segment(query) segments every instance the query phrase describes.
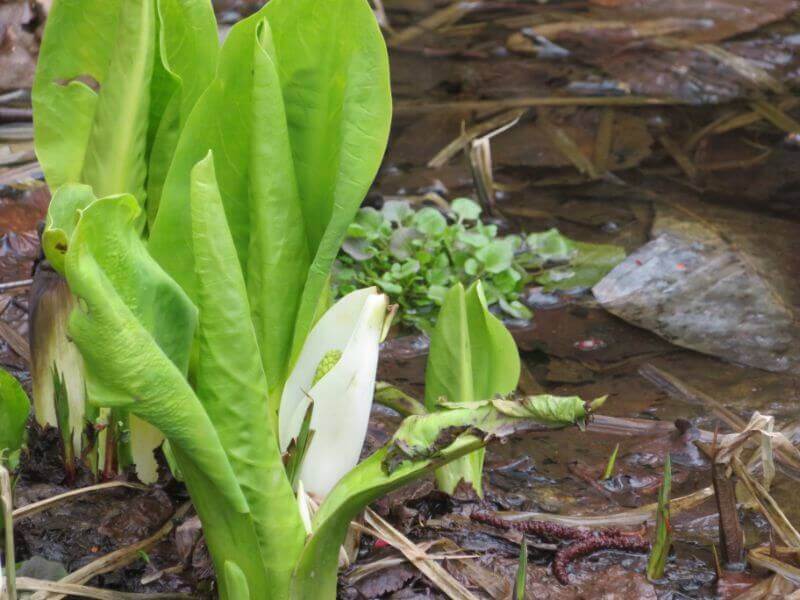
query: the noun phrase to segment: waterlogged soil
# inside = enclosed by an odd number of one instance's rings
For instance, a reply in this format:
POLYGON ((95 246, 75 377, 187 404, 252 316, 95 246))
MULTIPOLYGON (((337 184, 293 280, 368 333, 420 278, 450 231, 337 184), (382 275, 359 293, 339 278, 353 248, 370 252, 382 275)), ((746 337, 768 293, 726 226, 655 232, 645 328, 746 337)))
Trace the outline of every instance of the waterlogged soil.
MULTIPOLYGON (((800 281, 791 228, 799 225, 797 137, 752 114, 755 88, 765 87, 773 104, 800 119, 789 92, 797 77, 797 6, 790 0, 763 0, 756 19, 739 0, 688 3, 676 1, 485 2, 461 3, 468 9, 410 32, 413 25, 452 4, 444 0, 383 0, 389 32, 396 115, 387 157, 367 202, 376 206, 393 197, 421 203, 426 194, 475 196, 474 172, 463 152, 435 167, 428 163, 463 131, 513 107, 505 101, 516 98, 647 95, 673 99, 658 105, 538 107, 529 102, 515 126, 492 139, 492 171, 496 186, 492 218, 504 232, 533 232, 555 227, 576 240, 622 245, 631 254, 649 241, 658 212, 678 202, 697 208, 712 222, 723 223, 722 212, 733 209, 760 234, 773 259, 763 275, 769 281, 800 281), (744 118, 744 124, 711 131, 709 125, 727 118, 744 118), (730 56, 748 57, 761 71, 747 71, 730 56), (767 218, 779 219, 787 226, 759 232, 767 218), (605 168, 590 173, 580 155, 605 168), (656 24, 678 30, 652 32, 656 24)), ((555 294, 531 286, 522 298, 535 311, 532 322, 509 322, 524 361, 520 392, 608 398, 601 414, 639 420, 636 431, 563 430, 514 436, 488 446, 483 499, 462 486, 452 498, 437 492, 432 479, 423 480, 376 503, 373 508, 416 543, 432 543, 430 553, 460 557, 439 562, 479 598, 509 598, 521 537, 471 520, 475 510, 605 516, 655 502, 667 453, 673 464, 673 497, 688 494, 711 485, 709 464, 694 442, 713 431, 730 432, 706 404, 677 395, 645 376, 649 364, 717 400, 746 421, 755 410, 775 416, 776 426, 795 436, 800 414, 800 376, 791 370, 771 373, 684 348, 684 341, 636 327, 605 311, 587 289, 555 294), (613 478, 600 482, 608 457, 620 445, 613 478), (642 423, 662 424, 642 435, 642 423)), ((40 556, 73 571, 114 550, 125 548, 156 533, 177 514, 172 531, 122 569, 92 579, 91 585, 124 591, 185 592, 213 598, 213 571, 194 513, 184 511, 186 490, 164 471, 159 485, 147 491, 119 488, 91 493, 16 523, 18 560, 40 556)), ((527 597, 572 600, 580 598, 734 598, 768 575, 757 571, 715 573, 712 546, 719 545, 716 506, 712 498, 672 517, 674 548, 663 581, 646 581, 646 555, 604 550, 570 565, 571 585, 560 585, 551 570, 555 546, 530 537, 527 597)), ((37 229, 50 199, 35 164, 7 160, 0 164, 0 283, 27 280, 39 255, 37 229)), ((364 535, 354 563, 341 573, 340 597, 354 600, 444 598, 444 594, 384 541, 364 535)), ((34 428, 14 494, 17 507, 93 482, 85 472, 68 485, 54 432, 34 428)), ((398 332, 383 348, 379 377, 421 398, 428 339, 414 332, 398 332)), ((0 362, 27 384, 27 288, 0 291, 0 362)), ((780 470, 771 491, 790 520, 799 524, 798 482, 780 470)), ((393 411, 375 406, 365 453, 386 442, 401 420, 393 411)), ((28 123, 0 124, 0 158, 30 155, 31 141, 17 139, 28 123)), ((757 511, 739 510, 749 548, 769 541, 769 526, 757 511)), ((261 3, 249 0, 215 1, 222 32, 261 3)), ((0 113, 24 120, 25 90, 0 113)), ((27 86, 31 70, 0 46, 0 59, 22 65, 17 87, 27 86)), ((665 303, 658 310, 680 315, 680 307, 665 303)))

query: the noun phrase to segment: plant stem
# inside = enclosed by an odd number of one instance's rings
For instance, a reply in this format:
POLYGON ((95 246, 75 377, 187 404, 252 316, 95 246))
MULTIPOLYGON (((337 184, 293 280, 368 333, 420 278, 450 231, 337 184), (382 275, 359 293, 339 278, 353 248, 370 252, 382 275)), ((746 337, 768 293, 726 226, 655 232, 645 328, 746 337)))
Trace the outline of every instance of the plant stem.
POLYGON ((5 564, 7 584, 7 596, 8 600, 17 600, 15 570, 15 555, 13 525, 13 517, 12 513, 13 505, 10 476, 5 467, 0 466, 0 503, 2 507, 3 520, 5 532, 5 564))

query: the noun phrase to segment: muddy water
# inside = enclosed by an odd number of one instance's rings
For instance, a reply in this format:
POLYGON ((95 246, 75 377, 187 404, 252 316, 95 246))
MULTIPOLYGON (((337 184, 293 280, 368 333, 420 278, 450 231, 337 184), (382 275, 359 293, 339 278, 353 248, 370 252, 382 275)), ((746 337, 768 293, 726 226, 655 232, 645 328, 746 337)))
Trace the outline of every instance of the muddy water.
MULTIPOLYGON (((492 445, 487 452, 484 509, 581 515, 605 515, 655 502, 666 453, 673 459, 673 496, 688 494, 711 485, 709 463, 694 444, 700 430, 730 432, 708 406, 671 393, 640 374, 643 366, 651 364, 722 403, 746 421, 755 410, 776 416, 776 427, 791 427, 800 417, 800 378, 796 370, 779 373, 748 367, 686 349, 612 315, 599 306, 590 293, 554 296, 532 288, 526 296, 535 313, 532 323, 510 323, 527 369, 522 386, 524 393, 576 394, 586 399, 608 395, 603 414, 680 425, 659 435, 613 435, 572 430, 520 436, 492 445), (597 482, 615 445, 620 445, 615 475, 609 482, 597 482)), ((498 184, 496 221, 505 232, 533 232, 555 227, 575 240, 622 245, 631 254, 650 240, 654 223, 669 205, 679 203, 706 217, 728 241, 733 238, 723 211, 734 209, 757 242, 751 246, 751 257, 772 256, 765 277, 780 287, 784 279, 800 281, 797 241, 800 222, 796 201, 798 153, 783 142, 780 130, 757 125, 702 139, 688 157, 698 172, 683 169, 663 147, 663 135, 684 142, 731 107, 615 108, 608 176, 590 181, 541 129, 545 117, 572 140, 585 158, 596 156, 601 108, 530 108, 516 126, 492 139, 493 177, 498 184), (770 152, 754 163, 754 143, 770 152)), ((489 17, 475 15, 473 21, 492 25, 421 35, 419 42, 391 52, 395 93, 398 100, 425 102, 553 96, 580 82, 598 81, 598 74, 573 55, 560 61, 516 53, 507 32, 489 17)), ((580 561, 573 572, 577 585, 567 592, 543 571, 537 571, 539 586, 530 597, 592 598, 607 592, 611 598, 697 598, 734 597, 765 573, 726 574, 717 583, 711 545, 719 545, 716 509, 713 498, 673 518, 675 549, 664 581, 649 589, 636 577, 645 570, 646 557, 605 552, 580 561), (615 590, 602 589, 603 575, 621 567, 625 576, 614 576, 615 590)), ((476 195, 468 159, 461 153, 438 169, 426 163, 467 127, 486 120, 500 109, 480 111, 451 108, 397 114, 387 159, 370 200, 378 204, 388 197, 415 198, 432 191, 448 198, 476 195)), ((420 397, 423 389, 425 340, 415 337, 389 341, 381 368, 382 376, 420 397)), ((517 548, 486 540, 487 532, 462 534, 453 526, 444 533, 483 558, 498 554, 512 563, 517 548)), ((780 473, 773 487, 774 496, 792 522, 799 523, 798 482, 780 473)), ((740 510, 748 548, 769 540, 769 527, 757 511, 740 510)), ((668 86, 671 75, 649 62, 646 77, 634 66, 630 85, 646 85, 651 77, 668 86)), ((548 4, 543 22, 567 20, 577 4, 548 4)), ((414 2, 402 2, 396 11, 388 10, 394 24, 414 21, 414 2)), ((457 514, 481 503, 463 489, 452 508, 457 514)), ((707 70, 702 76, 710 88, 726 78, 707 70)), ((533 559, 546 566, 551 555, 543 553, 533 559)), ((615 45, 610 42, 597 53, 598 60, 615 45)), ((421 540, 432 537, 421 528, 413 531, 421 540)), ((797 306, 797 296, 786 294, 787 304, 797 306)), ((731 244, 737 252, 745 247, 737 241, 731 244)))
MULTIPOLYGON (((609 395, 602 414, 680 424, 673 431, 654 436, 616 435, 571 430, 521 435, 491 446, 487 454, 486 503, 497 510, 602 516, 656 501, 665 455, 670 453, 673 465, 673 495, 686 495, 711 484, 709 464, 693 442, 699 437, 699 430, 727 432, 731 429, 716 419, 708 406, 674 394, 645 378, 639 370, 649 363, 724 404, 746 421, 755 410, 774 415, 780 428, 794 424, 800 399, 800 379, 797 375, 776 373, 741 366, 678 347, 649 332, 629 324, 601 309, 588 293, 566 296, 530 289, 527 300, 536 307, 532 323, 508 323, 518 343, 526 369, 521 386, 524 392, 578 395, 586 399, 609 395), (614 478, 606 482, 597 482, 616 443, 620 446, 614 478)), ((552 225, 581 240, 620 244, 630 251, 645 242, 654 207, 648 202, 625 197, 579 200, 551 193, 535 199, 513 197, 500 204, 508 231, 537 231, 552 225)), ((716 583, 711 546, 719 543, 716 505, 711 497, 693 509, 673 516, 675 551, 664 581, 655 586, 659 597, 715 598, 722 588, 716 583)), ((426 343, 423 337, 415 336, 388 341, 380 375, 418 396, 422 394, 426 343)), ((646 557, 607 552, 582 560, 574 570, 578 581, 618 564, 629 572, 644 572, 646 557)), ((795 500, 799 483, 779 474, 772 492, 793 522, 800 522, 800 506, 795 500)), ((768 539, 769 529, 761 515, 751 511, 742 511, 747 544, 752 547, 768 539)), ((757 576, 748 573, 729 576, 736 579, 731 589, 739 591, 757 576)), ((464 490, 459 498, 468 505, 478 500, 464 490)))

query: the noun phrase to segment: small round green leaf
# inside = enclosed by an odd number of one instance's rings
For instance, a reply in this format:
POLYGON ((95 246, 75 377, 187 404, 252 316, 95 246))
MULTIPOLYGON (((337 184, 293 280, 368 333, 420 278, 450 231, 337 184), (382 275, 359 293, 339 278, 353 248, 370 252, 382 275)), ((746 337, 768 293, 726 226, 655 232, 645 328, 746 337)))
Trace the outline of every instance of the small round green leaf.
POLYGON ((427 235, 439 235, 444 232, 447 223, 445 217, 436 209, 429 207, 425 207, 415 215, 413 223, 420 232, 427 235))
POLYGON ((477 220, 480 216, 482 212, 482 207, 474 201, 468 198, 456 198, 451 204, 452 211, 458 216, 459 220, 477 220))
POLYGON ((513 244, 508 240, 494 240, 488 245, 477 251, 475 255, 484 265, 485 270, 491 273, 499 273, 511 267, 513 261, 514 253, 513 244))

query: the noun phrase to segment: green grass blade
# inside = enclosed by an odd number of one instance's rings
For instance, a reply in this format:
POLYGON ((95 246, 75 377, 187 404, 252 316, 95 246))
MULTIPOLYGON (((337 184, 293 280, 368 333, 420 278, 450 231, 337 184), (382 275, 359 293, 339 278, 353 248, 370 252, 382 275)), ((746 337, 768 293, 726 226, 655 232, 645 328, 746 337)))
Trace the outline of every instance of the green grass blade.
POLYGON ((528 560, 528 547, 524 535, 520 547, 520 551, 517 570, 513 592, 513 596, 514 600, 525 600, 526 596, 526 580, 528 560))
POLYGON ((647 570, 647 577, 652 581, 663 578, 672 543, 669 502, 671 493, 671 460, 668 453, 664 464, 664 472, 662 485, 659 491, 655 538, 648 561, 647 570))
POLYGON ((600 480, 605 480, 610 479, 613 475, 616 461, 620 446, 618 442, 615 447, 610 456, 603 474, 600 480))

